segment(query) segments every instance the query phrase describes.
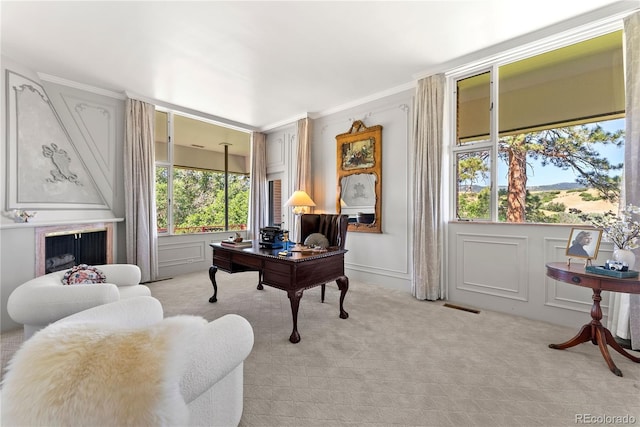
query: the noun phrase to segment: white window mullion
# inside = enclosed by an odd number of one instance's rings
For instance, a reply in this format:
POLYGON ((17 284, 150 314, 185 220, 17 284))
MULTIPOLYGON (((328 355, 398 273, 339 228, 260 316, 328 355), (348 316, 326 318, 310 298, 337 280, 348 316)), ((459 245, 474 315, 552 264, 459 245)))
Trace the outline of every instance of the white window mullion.
POLYGON ((168 234, 173 235, 174 226, 173 219, 173 175, 174 149, 173 145, 174 139, 173 131, 174 133, 173 122, 174 124, 173 116, 173 112, 168 112, 167 119, 168 152, 168 161, 167 194, 168 201, 167 214, 168 234))
POLYGON ((492 147, 491 154, 491 169, 490 173, 491 189, 491 198, 490 209, 491 221, 498 222, 499 189, 498 186, 498 159, 499 119, 498 115, 499 107, 499 89, 498 80, 499 82, 498 66, 494 64, 491 71, 491 82, 490 86, 491 90, 491 107, 490 118, 491 122, 490 129, 490 139, 492 147))

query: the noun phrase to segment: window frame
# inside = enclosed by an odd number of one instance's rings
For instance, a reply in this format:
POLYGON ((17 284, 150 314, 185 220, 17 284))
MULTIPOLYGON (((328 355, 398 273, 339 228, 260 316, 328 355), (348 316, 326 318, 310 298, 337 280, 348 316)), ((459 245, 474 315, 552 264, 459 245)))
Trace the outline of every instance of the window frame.
POLYGON ((623 23, 621 17, 611 17, 609 21, 576 28, 561 35, 548 37, 541 40, 499 53, 445 72, 446 84, 449 89, 447 102, 450 119, 447 127, 448 139, 445 143, 445 151, 449 161, 444 164, 448 171, 442 171, 449 176, 449 192, 451 196, 447 208, 449 221, 458 221, 489 222, 498 224, 521 225, 532 225, 538 223, 514 223, 502 222, 498 220, 499 189, 497 184, 498 180, 498 140, 499 118, 497 113, 499 109, 499 68, 505 65, 559 49, 616 31, 623 30, 623 23), (458 200, 456 158, 457 152, 472 151, 477 151, 486 146, 490 147, 491 165, 490 176, 491 196, 490 219, 464 219, 457 218, 458 200), (456 112, 457 94, 457 81, 485 73, 490 71, 490 135, 487 141, 469 143, 458 146, 457 141, 457 116, 456 112))
MULTIPOLYGON (((159 108, 156 106, 156 111, 160 111, 167 114, 167 161, 158 161, 154 159, 154 201, 156 196, 155 191, 155 173, 159 167, 163 167, 167 169, 167 226, 165 232, 157 232, 159 236, 165 236, 174 235, 173 230, 173 210, 172 206, 173 202, 173 143, 172 139, 173 133, 173 113, 171 110, 159 108)), ((154 213, 157 219, 157 205, 154 213)), ((154 142, 154 150, 155 148, 155 140, 154 142)), ((156 229, 158 228, 156 224, 156 229)))
MULTIPOLYGON (((189 119, 196 120, 215 125, 245 132, 246 130, 211 121, 205 118, 171 109, 162 107, 156 105, 155 110, 167 114, 167 161, 162 161, 154 160, 154 180, 157 168, 166 168, 168 176, 167 181, 167 226, 165 232, 160 232, 156 226, 157 235, 161 237, 166 236, 190 235, 206 233, 215 233, 216 231, 203 231, 195 233, 175 233, 174 226, 174 196, 173 192, 174 188, 173 178, 176 167, 174 165, 174 115, 180 115, 189 119)), ((250 218, 249 220, 250 206, 247 212, 247 229, 249 228, 250 218)), ((200 168, 188 167, 178 167, 181 169, 188 169, 197 170, 200 168)), ((222 233, 229 233, 228 228, 222 231, 222 233)), ((225 171, 218 171, 207 169, 211 171, 225 173, 225 171)), ((154 213, 157 219, 157 205, 154 213)), ((225 225, 228 224, 228 218, 225 218, 225 225)), ((233 174, 227 172, 229 176, 233 174)), ((249 156, 252 156, 250 151, 249 156)))

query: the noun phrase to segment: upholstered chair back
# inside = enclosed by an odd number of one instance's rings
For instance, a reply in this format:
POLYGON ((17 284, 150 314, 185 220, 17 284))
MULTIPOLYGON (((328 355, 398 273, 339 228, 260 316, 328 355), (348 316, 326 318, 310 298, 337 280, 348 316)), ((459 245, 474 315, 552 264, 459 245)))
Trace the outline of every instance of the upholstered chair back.
POLYGON ((303 214, 301 217, 301 242, 304 242, 309 235, 315 233, 321 233, 327 238, 331 247, 338 247, 341 249, 345 249, 346 238, 348 223, 348 215, 338 214, 303 214))

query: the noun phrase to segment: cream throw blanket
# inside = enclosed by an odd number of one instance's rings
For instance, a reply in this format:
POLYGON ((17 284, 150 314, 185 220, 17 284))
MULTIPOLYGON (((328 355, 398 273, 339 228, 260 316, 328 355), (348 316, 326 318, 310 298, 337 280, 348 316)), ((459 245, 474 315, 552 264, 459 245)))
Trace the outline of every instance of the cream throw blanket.
POLYGON ((57 425, 72 426, 163 426, 188 424, 189 413, 179 387, 190 345, 196 342, 195 337, 207 323, 205 319, 193 316, 178 316, 167 318, 152 326, 139 329, 113 329, 108 325, 69 323, 53 324, 37 333, 18 350, 9 365, 3 384, 2 421, 4 425, 19 426, 57 425))

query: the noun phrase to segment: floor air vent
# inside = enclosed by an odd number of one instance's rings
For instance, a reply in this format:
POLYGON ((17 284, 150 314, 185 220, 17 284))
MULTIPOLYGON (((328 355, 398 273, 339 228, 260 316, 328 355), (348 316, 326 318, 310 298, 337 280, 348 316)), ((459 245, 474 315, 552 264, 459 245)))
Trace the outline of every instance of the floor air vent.
POLYGON ((480 311, 478 310, 465 307, 457 305, 446 303, 445 302, 444 307, 452 308, 476 314, 480 313, 480 311))

